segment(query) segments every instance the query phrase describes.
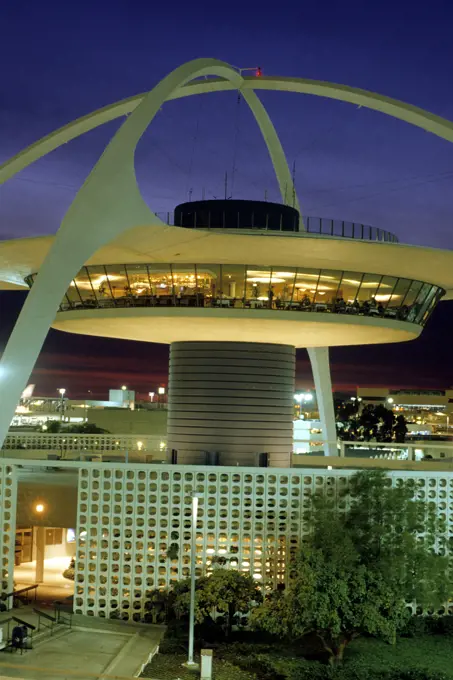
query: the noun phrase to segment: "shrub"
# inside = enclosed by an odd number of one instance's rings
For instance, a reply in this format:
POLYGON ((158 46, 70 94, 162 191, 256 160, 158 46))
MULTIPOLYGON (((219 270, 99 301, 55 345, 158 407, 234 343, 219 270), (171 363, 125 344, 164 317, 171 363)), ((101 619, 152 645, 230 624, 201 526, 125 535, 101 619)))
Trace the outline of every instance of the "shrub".
POLYGON ((401 633, 402 636, 408 638, 421 637, 427 635, 442 635, 453 636, 453 616, 449 615, 444 616, 413 616, 408 619, 401 633))
POLYGON ((315 661, 307 661, 303 659, 272 659, 271 665, 273 673, 270 677, 277 678, 284 680, 330 680, 332 673, 330 668, 315 661))
POLYGON ((453 615, 447 615, 439 618, 439 633, 445 635, 449 636, 453 636, 453 615))
POLYGON ((426 669, 384 669, 380 670, 371 668, 363 663, 346 662, 344 666, 333 668, 315 661, 310 661, 300 658, 280 658, 267 654, 251 654, 247 656, 237 656, 234 663, 244 670, 254 674, 261 680, 365 680, 414 680, 451 680, 442 673, 432 672, 426 669))
MULTIPOLYGON (((451 680, 443 673, 432 672, 427 669, 416 668, 412 669, 394 669, 384 670, 369 669, 362 665, 351 665, 347 664, 343 667, 332 671, 330 675, 326 675, 326 680, 362 680, 365 678, 368 680, 451 680)), ((289 680, 306 680, 302 675, 300 679, 295 676, 289 680)))
POLYGON ((188 627, 186 622, 179 620, 172 620, 167 626, 165 633, 165 639, 174 638, 179 639, 179 640, 188 638, 188 627))
POLYGON ((71 558, 70 563, 68 568, 64 570, 62 574, 64 578, 71 580, 75 580, 75 558, 71 558))
POLYGON ((186 650, 186 646, 182 640, 177 638, 167 638, 163 637, 165 638, 160 642, 159 647, 159 653, 165 655, 174 655, 184 653, 186 650))
POLYGON ((326 680, 331 677, 329 668, 317 662, 311 662, 302 658, 278 657, 271 653, 276 651, 267 645, 254 645, 253 650, 248 646, 245 654, 238 653, 241 647, 240 643, 237 645, 232 645, 231 654, 228 659, 243 670, 256 675, 261 680, 326 680), (259 646, 263 649, 262 653, 256 653, 259 646))

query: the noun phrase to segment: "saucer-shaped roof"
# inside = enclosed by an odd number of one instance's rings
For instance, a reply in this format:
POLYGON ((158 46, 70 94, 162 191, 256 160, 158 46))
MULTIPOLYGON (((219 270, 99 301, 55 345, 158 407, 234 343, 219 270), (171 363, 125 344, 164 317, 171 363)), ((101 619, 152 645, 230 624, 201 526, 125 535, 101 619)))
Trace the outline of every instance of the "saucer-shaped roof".
MULTIPOLYGON (((298 266, 359 272, 393 276, 426 282, 442 287, 446 292, 444 299, 453 299, 453 251, 395 243, 365 241, 353 239, 316 236, 304 233, 225 231, 190 229, 173 226, 151 225, 132 228, 94 253, 85 264, 98 265, 160 262, 165 263, 191 263, 252 264, 264 266, 298 266)), ((22 290, 27 288, 24 278, 30 274, 38 272, 54 240, 54 236, 39 237, 8 240, 0 242, 0 290, 22 290)))

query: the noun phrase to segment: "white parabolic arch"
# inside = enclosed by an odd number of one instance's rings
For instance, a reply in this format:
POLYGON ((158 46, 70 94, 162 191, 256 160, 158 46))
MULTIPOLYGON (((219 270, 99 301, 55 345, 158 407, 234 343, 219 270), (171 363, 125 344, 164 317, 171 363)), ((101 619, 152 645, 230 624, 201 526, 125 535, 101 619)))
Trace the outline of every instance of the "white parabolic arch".
MULTIPOLYGON (((237 90, 244 84, 242 76, 228 64, 215 59, 199 59, 187 63, 174 70, 144 96, 110 142, 79 191, 66 214, 49 252, 28 295, 1 359, 0 364, 0 447, 6 435, 21 393, 31 373, 59 305, 72 280, 89 257, 98 249, 128 229, 143 225, 165 225, 148 207, 141 196, 135 176, 134 157, 136 147, 141 137, 161 107, 174 92, 195 78, 215 75, 225 79, 237 90)), ((243 95, 259 126, 270 154, 283 200, 286 193, 293 194, 293 183, 284 152, 275 129, 264 107, 254 92, 248 89, 243 95)), ((10 170, 10 176, 29 163, 25 152, 20 167, 12 161, 2 167, 10 170)), ((72 137, 67 125, 68 137, 60 140, 59 145, 72 137)), ((40 145, 39 141, 33 148, 38 151, 40 145)), ((297 196, 295 202, 299 211, 297 196)))

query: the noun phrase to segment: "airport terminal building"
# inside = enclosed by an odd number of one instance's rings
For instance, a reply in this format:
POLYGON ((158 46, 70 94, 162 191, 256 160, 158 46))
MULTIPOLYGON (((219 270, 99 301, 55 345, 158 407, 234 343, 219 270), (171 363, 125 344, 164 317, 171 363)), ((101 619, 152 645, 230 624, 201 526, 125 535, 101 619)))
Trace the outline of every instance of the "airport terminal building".
MULTIPOLYGON (((149 591, 189 575, 192 521, 196 521, 196 557, 198 573, 210 573, 213 556, 224 556, 229 567, 249 572, 267 589, 285 581, 287 562, 305 533, 304 513, 311 493, 321 490, 337 501, 351 471, 336 469, 292 469, 295 360, 296 348, 307 348, 312 365, 328 467, 338 454, 328 354, 330 346, 401 342, 418 338, 437 304, 453 295, 453 252, 398 243, 397 236, 381 229, 341 220, 303 217, 278 135, 255 92, 258 88, 313 93, 352 101, 382 111, 453 141, 453 124, 414 107, 363 91, 300 79, 245 78, 229 66, 215 60, 197 60, 179 67, 147 94, 107 107, 57 131, 0 167, 0 182, 57 146, 119 115, 129 114, 76 197, 56 236, 0 242, 0 288, 30 291, 0 363, 0 442, 4 442, 13 413, 50 327, 66 332, 170 344, 167 450, 165 464, 84 460, 21 460, 16 450, 0 464, 2 592, 12 592, 16 519, 27 526, 75 528, 76 542, 74 611, 87 614, 141 620, 149 591), (136 143, 166 99, 239 88, 253 112, 268 147, 282 195, 282 203, 251 201, 196 201, 176 206, 173 218, 164 220, 145 205, 137 186, 133 164, 136 143), (193 494, 201 495, 197 515, 193 517, 193 494)), ((398 472, 392 478, 415 474, 421 493, 449 506, 453 483, 448 472, 398 472)))

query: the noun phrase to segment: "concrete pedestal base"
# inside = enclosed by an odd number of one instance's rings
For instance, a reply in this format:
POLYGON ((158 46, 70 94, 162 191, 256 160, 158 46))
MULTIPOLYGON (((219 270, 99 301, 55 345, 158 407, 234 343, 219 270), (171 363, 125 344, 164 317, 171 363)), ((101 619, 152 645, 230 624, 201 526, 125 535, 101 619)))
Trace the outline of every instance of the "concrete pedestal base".
POLYGON ((178 342, 172 344, 170 351, 168 431, 169 460, 172 450, 177 452, 176 459, 179 464, 206 464, 253 466, 265 463, 266 457, 270 466, 286 467, 290 465, 293 439, 293 424, 295 361, 295 348, 291 346, 255 343, 199 342, 178 342))

